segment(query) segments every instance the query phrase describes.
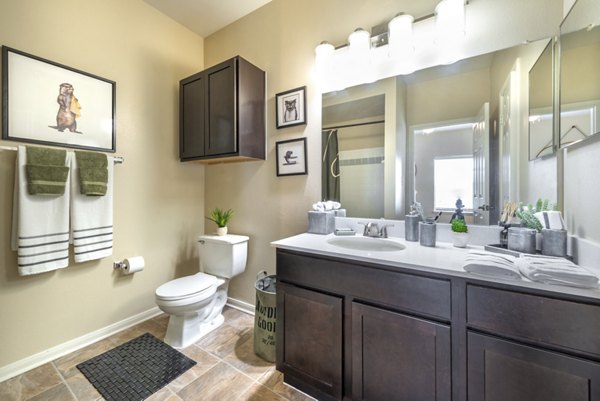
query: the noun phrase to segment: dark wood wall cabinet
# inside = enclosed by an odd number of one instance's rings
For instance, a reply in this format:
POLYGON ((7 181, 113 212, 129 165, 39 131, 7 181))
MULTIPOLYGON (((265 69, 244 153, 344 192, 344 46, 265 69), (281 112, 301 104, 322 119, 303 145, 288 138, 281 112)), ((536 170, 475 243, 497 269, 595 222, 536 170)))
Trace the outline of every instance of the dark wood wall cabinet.
POLYGON ((284 375, 284 381, 320 400, 417 401, 457 400, 464 401, 600 401, 600 299, 565 294, 437 273, 431 273, 281 249, 277 249, 277 367, 284 375))
POLYGON ((180 161, 193 161, 207 163, 214 163, 253 160, 264 160, 266 156, 266 128, 265 109, 266 89, 265 72, 238 56, 179 81, 180 83, 180 161))

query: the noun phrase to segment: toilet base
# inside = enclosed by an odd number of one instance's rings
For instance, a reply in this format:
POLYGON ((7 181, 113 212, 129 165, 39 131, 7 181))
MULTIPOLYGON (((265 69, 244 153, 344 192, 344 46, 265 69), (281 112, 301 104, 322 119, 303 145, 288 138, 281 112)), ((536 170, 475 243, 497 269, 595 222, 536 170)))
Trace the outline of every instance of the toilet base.
POLYGON ((222 314, 220 314, 211 320, 202 322, 197 315, 188 315, 180 316, 170 315, 169 322, 164 342, 176 349, 181 349, 193 344, 209 333, 221 326, 225 320, 222 314))

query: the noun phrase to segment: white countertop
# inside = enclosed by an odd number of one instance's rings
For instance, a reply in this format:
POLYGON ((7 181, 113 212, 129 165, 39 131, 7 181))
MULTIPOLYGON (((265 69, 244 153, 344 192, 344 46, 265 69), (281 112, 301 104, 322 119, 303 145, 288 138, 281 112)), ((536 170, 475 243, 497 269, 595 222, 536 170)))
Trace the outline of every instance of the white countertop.
POLYGON ((272 242, 271 245, 277 248, 360 261, 418 271, 440 273, 492 282, 510 284, 522 287, 538 289, 564 294, 600 299, 600 289, 582 289, 564 286, 552 285, 533 282, 524 277, 520 280, 510 280, 490 278, 465 272, 462 267, 469 250, 483 250, 482 246, 469 245, 465 248, 456 248, 450 243, 438 241, 436 247, 425 247, 416 242, 405 241, 404 238, 391 237, 387 239, 405 245, 405 250, 393 251, 378 251, 374 252, 346 249, 328 243, 327 239, 334 237, 338 238, 334 234, 322 235, 306 233, 272 242))

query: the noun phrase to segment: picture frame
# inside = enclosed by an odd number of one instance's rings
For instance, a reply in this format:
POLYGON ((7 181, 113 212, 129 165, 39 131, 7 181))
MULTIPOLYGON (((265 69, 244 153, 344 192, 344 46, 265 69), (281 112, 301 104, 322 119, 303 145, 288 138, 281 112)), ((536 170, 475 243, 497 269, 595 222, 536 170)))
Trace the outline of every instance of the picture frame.
POLYGON ((116 152, 115 114, 116 82, 11 48, 2 45, 2 139, 7 140, 107 152, 116 152))
POLYGON ((276 142, 276 154, 277 176, 305 175, 308 174, 307 167, 307 159, 306 146, 307 142, 306 138, 299 138, 288 140, 276 142))
POLYGON ((275 95, 276 111, 276 128, 278 129, 300 125, 307 124, 306 113, 306 86, 301 87, 282 92, 275 95))

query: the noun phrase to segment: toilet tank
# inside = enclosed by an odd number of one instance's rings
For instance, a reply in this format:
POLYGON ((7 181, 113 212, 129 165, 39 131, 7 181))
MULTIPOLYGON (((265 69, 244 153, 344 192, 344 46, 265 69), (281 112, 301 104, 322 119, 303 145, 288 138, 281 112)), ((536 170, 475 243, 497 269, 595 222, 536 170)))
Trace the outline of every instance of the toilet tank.
POLYGON ((245 270, 247 258, 247 246, 249 237, 240 235, 229 234, 224 236, 208 235, 202 235, 198 237, 198 247, 200 270, 206 273, 225 278, 230 278, 239 275, 245 270))

